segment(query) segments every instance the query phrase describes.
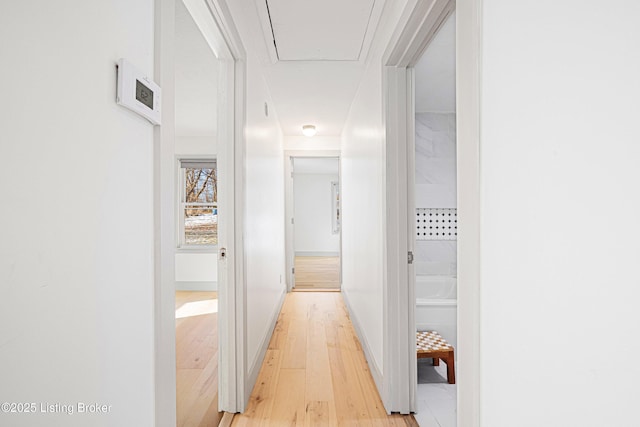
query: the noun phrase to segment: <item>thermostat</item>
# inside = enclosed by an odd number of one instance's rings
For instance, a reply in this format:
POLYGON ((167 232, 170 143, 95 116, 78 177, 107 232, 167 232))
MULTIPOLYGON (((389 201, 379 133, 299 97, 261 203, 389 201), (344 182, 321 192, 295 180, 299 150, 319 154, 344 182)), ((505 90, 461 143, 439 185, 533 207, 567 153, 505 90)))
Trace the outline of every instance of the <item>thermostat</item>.
POLYGON ((141 115, 155 125, 161 125, 161 88, 155 83, 134 67, 131 63, 124 59, 120 59, 117 64, 117 89, 116 100, 117 104, 121 105, 141 115))

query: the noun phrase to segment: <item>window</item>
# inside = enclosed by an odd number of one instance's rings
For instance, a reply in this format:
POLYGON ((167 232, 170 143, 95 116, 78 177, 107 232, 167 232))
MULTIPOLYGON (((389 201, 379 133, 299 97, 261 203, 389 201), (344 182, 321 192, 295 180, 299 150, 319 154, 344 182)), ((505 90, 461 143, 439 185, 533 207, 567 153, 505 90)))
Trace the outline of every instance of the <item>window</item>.
POLYGON ((217 174, 216 161, 212 159, 180 159, 180 204, 179 217, 180 233, 179 246, 183 248, 193 248, 217 245, 218 241, 217 186, 217 174))

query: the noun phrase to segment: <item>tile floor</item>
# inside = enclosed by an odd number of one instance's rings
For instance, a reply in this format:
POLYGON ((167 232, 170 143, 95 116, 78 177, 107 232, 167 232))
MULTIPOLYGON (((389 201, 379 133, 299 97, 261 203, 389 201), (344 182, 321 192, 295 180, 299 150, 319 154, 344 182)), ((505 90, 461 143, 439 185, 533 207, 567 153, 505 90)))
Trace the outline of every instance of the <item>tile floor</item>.
POLYGON ((457 390, 456 385, 451 385, 447 383, 446 376, 446 364, 442 363, 437 367, 432 365, 431 359, 418 360, 417 412, 415 415, 415 419, 421 427, 456 427, 457 407, 457 390))

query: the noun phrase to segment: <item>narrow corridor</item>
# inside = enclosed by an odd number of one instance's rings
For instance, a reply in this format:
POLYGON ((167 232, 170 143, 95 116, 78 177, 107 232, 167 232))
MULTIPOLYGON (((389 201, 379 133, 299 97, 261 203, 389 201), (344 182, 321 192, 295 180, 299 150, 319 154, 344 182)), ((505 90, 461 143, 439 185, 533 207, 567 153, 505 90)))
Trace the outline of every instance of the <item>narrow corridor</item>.
POLYGON ((300 292, 287 295, 258 378, 245 413, 234 417, 233 426, 345 426, 417 426, 413 416, 387 415, 377 391, 363 352, 340 293, 334 292, 300 292))
POLYGON ((340 257, 307 257, 295 256, 295 289, 300 290, 329 289, 340 289, 340 257))

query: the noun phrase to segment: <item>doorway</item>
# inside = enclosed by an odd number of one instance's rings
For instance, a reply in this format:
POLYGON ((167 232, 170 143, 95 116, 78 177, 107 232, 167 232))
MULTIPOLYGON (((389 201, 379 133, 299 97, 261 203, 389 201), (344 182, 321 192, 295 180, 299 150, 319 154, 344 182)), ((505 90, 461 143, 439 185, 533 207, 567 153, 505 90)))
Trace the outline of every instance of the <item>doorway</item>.
POLYGON ((156 8, 157 43, 161 49, 155 66, 161 77, 166 115, 156 135, 157 151, 155 160, 157 197, 155 219, 160 226, 156 243, 156 421, 163 426, 188 425, 217 425, 219 420, 244 407, 244 391, 246 372, 246 351, 243 347, 244 321, 243 287, 235 284, 244 282, 243 216, 235 214, 244 210, 244 177, 240 172, 244 164, 244 148, 246 63, 244 50, 226 7, 220 7, 220 1, 178 0, 159 4, 156 8), (187 197, 190 183, 197 189, 195 199, 187 197), (202 69, 202 60, 209 64, 202 69))
POLYGON ((414 169, 408 171, 409 189, 413 188, 413 197, 408 197, 407 210, 414 230, 410 245, 414 255, 411 281, 415 284, 415 330, 423 333, 436 334, 453 349, 453 357, 440 364, 440 358, 418 358, 417 365, 416 419, 420 425, 456 426, 457 386, 455 382, 455 359, 458 355, 457 334, 457 228, 456 101, 456 43, 455 11, 443 23, 414 67, 414 150, 407 155, 413 156, 414 169))
POLYGON ((222 416, 218 403, 218 284, 218 211, 226 208, 218 205, 218 166, 217 162, 218 114, 220 94, 219 79, 221 63, 205 37, 196 20, 198 9, 188 2, 175 0, 175 161, 177 192, 177 238, 175 251, 176 401, 176 426, 217 426, 222 416))
POLYGON ((287 167, 286 210, 288 289, 295 291, 339 291, 341 282, 341 231, 340 214, 341 210, 340 189, 340 162, 338 156, 313 156, 288 154, 287 159, 287 167))
MULTIPOLYGON (((418 0, 398 24, 383 60, 384 68, 386 134, 387 138, 385 150, 388 171, 413 171, 415 130, 414 91, 414 67, 441 26, 455 8, 456 110, 457 215, 459 228, 457 246, 457 340, 460 350, 456 358, 457 384, 457 425, 477 427, 480 423, 480 273, 479 268, 480 246, 480 151, 480 131, 479 127, 481 54, 479 45, 482 16, 480 2, 473 0, 418 0)), ((415 315, 416 302, 411 247, 415 230, 415 212, 409 212, 410 200, 416 196, 406 173, 387 173, 387 205, 386 234, 397 238, 387 240, 385 259, 386 273, 385 291, 389 297, 385 303, 385 311, 394 322, 388 322, 384 338, 386 351, 383 384, 385 406, 391 410, 416 412, 417 371, 415 315)))

